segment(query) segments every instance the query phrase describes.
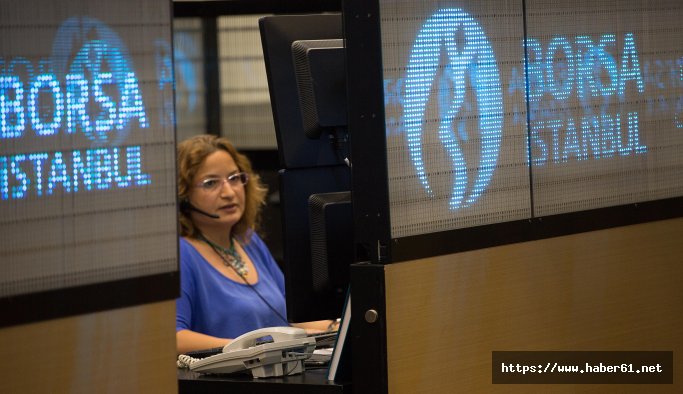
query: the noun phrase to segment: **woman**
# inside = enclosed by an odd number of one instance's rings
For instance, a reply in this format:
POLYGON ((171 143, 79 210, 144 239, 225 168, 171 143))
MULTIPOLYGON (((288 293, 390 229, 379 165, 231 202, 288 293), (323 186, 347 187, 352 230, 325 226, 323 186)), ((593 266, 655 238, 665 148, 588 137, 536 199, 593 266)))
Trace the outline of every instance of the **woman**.
MULTIPOLYGON (((176 336, 178 353, 223 346, 239 335, 262 327, 287 326, 283 275, 263 241, 254 231, 265 199, 266 190, 253 170, 247 157, 239 153, 227 139, 209 135, 199 135, 182 142, 178 148, 178 192, 180 204, 180 257, 181 295, 177 302, 176 336)), ((334 325, 330 320, 296 324, 313 332, 326 330, 334 325)))

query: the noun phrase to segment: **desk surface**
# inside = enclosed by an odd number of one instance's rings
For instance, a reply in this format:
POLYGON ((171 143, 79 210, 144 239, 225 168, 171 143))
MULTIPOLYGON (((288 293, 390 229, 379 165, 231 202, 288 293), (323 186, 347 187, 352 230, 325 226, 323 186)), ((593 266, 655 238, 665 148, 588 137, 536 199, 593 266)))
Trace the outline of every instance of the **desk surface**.
POLYGON ((204 393, 247 392, 251 394, 258 394, 265 393, 272 394, 277 393, 290 394, 294 393, 301 394, 338 394, 351 392, 351 383, 340 384, 326 381, 327 368, 308 370, 301 374, 284 377, 266 378, 257 379, 245 374, 215 375, 204 375, 189 371, 179 369, 177 374, 179 393, 190 393, 199 392, 204 393))

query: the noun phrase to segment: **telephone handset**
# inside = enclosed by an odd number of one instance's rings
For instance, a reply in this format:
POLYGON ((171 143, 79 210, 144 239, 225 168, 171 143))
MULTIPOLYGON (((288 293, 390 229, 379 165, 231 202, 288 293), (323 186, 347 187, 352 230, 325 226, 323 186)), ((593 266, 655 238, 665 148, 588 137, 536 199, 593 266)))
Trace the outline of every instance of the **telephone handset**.
POLYGON ((307 333, 304 329, 295 327, 267 327, 248 332, 241 335, 234 339, 223 348, 223 352, 226 353, 232 351, 249 348, 257 345, 257 340, 266 337, 272 337, 272 342, 276 342, 300 338, 307 337, 307 333))
POLYGON ((290 375, 300 373, 304 371, 304 360, 312 356, 317 341, 313 338, 308 337, 304 329, 293 327, 269 327, 255 330, 239 336, 224 347, 221 353, 201 359, 193 359, 187 356, 181 355, 178 360, 179 364, 187 365, 193 371, 203 373, 230 373, 247 370, 251 371, 253 376, 257 378, 290 375), (269 336, 273 341, 262 342, 258 340, 269 336))

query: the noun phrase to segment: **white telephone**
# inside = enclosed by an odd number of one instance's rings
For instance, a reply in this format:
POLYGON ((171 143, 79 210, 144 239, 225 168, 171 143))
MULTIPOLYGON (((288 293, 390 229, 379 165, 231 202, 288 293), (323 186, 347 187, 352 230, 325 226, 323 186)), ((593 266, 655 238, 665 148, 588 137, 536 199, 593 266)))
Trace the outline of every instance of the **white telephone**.
POLYGON ((290 375, 304 372, 304 360, 312 356, 317 340, 308 336, 304 329, 293 327, 268 327, 246 333, 236 338, 223 348, 223 352, 218 354, 201 359, 195 359, 179 357, 179 361, 189 365, 190 370, 202 373, 230 373, 245 370, 250 370, 253 376, 258 378, 290 375), (273 340, 263 343, 256 341, 268 336, 273 340))

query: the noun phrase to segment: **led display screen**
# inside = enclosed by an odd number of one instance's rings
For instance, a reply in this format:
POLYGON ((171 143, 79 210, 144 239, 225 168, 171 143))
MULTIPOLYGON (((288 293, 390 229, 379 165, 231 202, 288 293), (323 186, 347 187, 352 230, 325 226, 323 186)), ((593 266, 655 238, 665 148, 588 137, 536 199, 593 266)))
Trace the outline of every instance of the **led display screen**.
POLYGON ((44 1, 20 2, 0 1, 0 177, 0 268, 0 296, 5 297, 177 271, 177 243, 175 197, 175 152, 170 3, 166 1, 144 1, 93 2, 84 0, 64 2, 44 1))
POLYGON ((677 0, 607 2, 603 1, 581 3, 540 1, 527 1, 528 25, 527 35, 530 145, 534 203, 534 213, 539 216, 674 197, 683 195, 683 31, 683 3, 677 0))
POLYGON ((380 11, 391 229, 392 238, 681 196, 683 192, 683 32, 680 22, 683 12, 681 1, 604 1, 586 2, 536 1, 426 1, 420 2, 379 0, 380 11))
POLYGON ((520 2, 502 1, 447 2, 380 1, 390 210, 392 238, 519 219, 530 216, 529 176, 525 125, 526 111, 523 95, 510 96, 511 85, 510 74, 523 69, 523 14, 520 2))

